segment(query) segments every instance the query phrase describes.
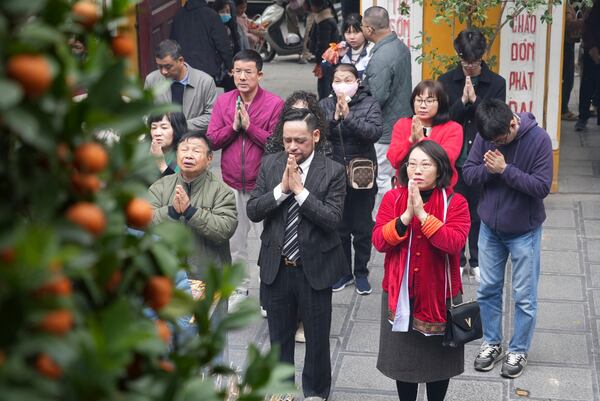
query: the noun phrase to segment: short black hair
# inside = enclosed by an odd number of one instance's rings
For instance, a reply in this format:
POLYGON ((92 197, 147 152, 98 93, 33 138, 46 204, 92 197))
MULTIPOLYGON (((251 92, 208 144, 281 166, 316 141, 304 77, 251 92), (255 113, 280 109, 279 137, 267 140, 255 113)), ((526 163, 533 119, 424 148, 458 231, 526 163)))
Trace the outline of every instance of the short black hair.
POLYGON ((316 116, 308 109, 304 108, 300 109, 293 108, 285 111, 282 119, 283 123, 297 121, 303 121, 307 124, 307 129, 311 132, 319 128, 319 122, 316 116))
POLYGON ((310 0, 310 5, 318 9, 318 10, 322 10, 328 7, 328 1, 326 0, 310 0))
POLYGON ((340 63, 335 66, 333 70, 332 76, 338 71, 344 71, 351 72, 357 79, 359 78, 359 74, 357 69, 356 69, 355 65, 347 63, 340 63))
POLYGON ((248 49, 239 51, 233 58, 232 66, 236 61, 250 61, 254 62, 258 71, 262 71, 263 66, 263 62, 262 58, 259 53, 254 50, 248 49))
POLYGON ((358 32, 362 32, 361 27, 362 20, 362 16, 360 14, 356 13, 352 13, 347 15, 343 22, 342 27, 342 33, 347 33, 351 28, 355 30, 354 31, 358 32))
POLYGON ((413 90, 410 101, 413 114, 416 114, 414 104, 416 97, 426 92, 431 96, 436 98, 438 103, 438 110, 432 121, 432 126, 434 126, 448 122, 450 119, 449 111, 450 105, 448 96, 444 89, 443 85, 437 81, 429 80, 422 80, 413 90))
POLYGON ((450 185, 453 174, 453 170, 448 156, 445 150, 436 142, 432 140, 423 140, 412 145, 407 155, 400 166, 398 173, 398 178, 401 185, 406 186, 408 185, 407 163, 413 150, 419 148, 432 159, 436 166, 437 170, 436 187, 441 188, 445 188, 450 185))
POLYGON ((183 56, 182 48, 177 41, 171 39, 167 39, 162 41, 156 46, 155 51, 155 57, 159 59, 163 59, 170 55, 175 61, 176 60, 183 56))
POLYGON ((478 131, 482 138, 488 141, 491 141, 508 134, 510 130, 510 124, 514 117, 513 113, 507 104, 497 99, 485 99, 477 108, 475 114, 475 120, 478 131))
POLYGON ((187 131, 187 121, 184 114, 181 112, 170 112, 168 113, 151 115, 148 117, 147 124, 150 129, 152 123, 159 122, 166 116, 171 125, 173 130, 173 137, 171 147, 171 149, 176 149, 178 144, 182 137, 187 131))
POLYGON ((484 33, 478 29, 470 28, 472 29, 467 29, 460 32, 454 41, 454 47, 456 52, 461 59, 470 62, 476 61, 481 59, 485 53, 487 48, 487 42, 484 33))
POLYGON ((189 131, 183 135, 180 140, 178 144, 178 146, 188 140, 194 138, 200 139, 204 141, 208 149, 208 155, 212 155, 212 151, 213 151, 212 145, 206 134, 199 131, 189 131))

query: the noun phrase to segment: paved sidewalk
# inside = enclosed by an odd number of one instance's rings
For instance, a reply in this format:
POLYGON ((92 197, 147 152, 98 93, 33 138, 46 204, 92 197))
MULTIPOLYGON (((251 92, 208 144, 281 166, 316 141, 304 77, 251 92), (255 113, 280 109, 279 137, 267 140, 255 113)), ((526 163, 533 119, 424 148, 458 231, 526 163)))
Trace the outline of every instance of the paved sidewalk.
MULTIPOLYGON (((548 217, 544 225, 542 244, 542 272, 539 290, 539 308, 537 328, 526 371, 520 378, 513 380, 504 379, 499 375, 500 365, 490 372, 485 373, 473 371, 473 360, 480 343, 468 344, 465 349, 465 373, 451 381, 446 399, 450 401, 494 401, 524 399, 515 393, 518 388, 528 391, 530 400, 558 401, 575 400, 600 400, 599 380, 600 362, 599 347, 600 311, 600 127, 590 124, 588 133, 574 133, 572 122, 562 126, 559 192, 548 197, 545 203, 548 217)), ((351 286, 333 296, 333 318, 331 337, 333 380, 330 401, 370 400, 377 401, 398 400, 394 383, 375 369, 378 349, 383 256, 374 251, 370 265, 373 293, 368 296, 359 296, 351 286)), ((264 87, 286 97, 294 88, 316 89, 316 81, 310 75, 311 66, 301 66, 290 60, 278 60, 265 66, 264 87), (293 76, 294 80, 283 78, 293 76)), ((230 334, 230 357, 234 363, 243 366, 248 341, 267 349, 269 345, 266 318, 243 331, 230 334)), ((260 242, 254 235, 250 242, 253 261, 251 296, 257 298, 258 286, 256 260, 260 242)), ((512 330, 511 290, 507 287, 505 293, 504 335, 507 343, 512 330)), ((299 383, 304 352, 304 344, 296 344, 297 383, 299 383)), ((466 299, 474 297, 476 285, 465 277, 466 299)), ((421 387, 418 399, 425 401, 426 397, 421 387)))

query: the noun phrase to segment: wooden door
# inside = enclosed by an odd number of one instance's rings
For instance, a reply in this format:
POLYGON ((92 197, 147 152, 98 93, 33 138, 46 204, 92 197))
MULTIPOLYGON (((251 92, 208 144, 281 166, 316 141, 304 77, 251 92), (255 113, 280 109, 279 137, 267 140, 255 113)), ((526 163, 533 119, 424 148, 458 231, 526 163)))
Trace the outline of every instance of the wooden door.
POLYGON ((140 76, 143 78, 156 68, 154 53, 155 46, 163 40, 168 38, 170 34, 172 21, 175 14, 181 6, 181 0, 143 0, 138 6, 137 10, 138 36, 138 50, 140 76))

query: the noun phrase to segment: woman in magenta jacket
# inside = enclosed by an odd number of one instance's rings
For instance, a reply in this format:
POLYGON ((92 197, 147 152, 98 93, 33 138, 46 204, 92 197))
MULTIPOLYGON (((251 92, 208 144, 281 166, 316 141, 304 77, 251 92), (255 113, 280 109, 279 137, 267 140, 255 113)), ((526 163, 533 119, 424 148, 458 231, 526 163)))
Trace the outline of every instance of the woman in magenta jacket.
POLYGON ((457 304, 462 301, 462 287, 459 271, 460 252, 466 241, 470 225, 468 205, 462 195, 453 193, 449 186, 452 175, 452 170, 448 156, 441 146, 433 141, 420 141, 413 145, 400 165, 399 176, 400 186, 387 192, 383 199, 378 212, 372 238, 375 248, 380 252, 385 253, 379 354, 377 368, 385 375, 395 380, 401 401, 416 400, 418 383, 427 383, 428 401, 440 401, 444 399, 450 378, 460 374, 464 371, 464 347, 451 348, 441 346, 446 324, 446 306, 451 296, 457 304), (446 275, 446 259, 449 263, 451 288, 446 275))
POLYGON ((454 188, 458 180, 455 164, 460 155, 463 142, 463 134, 462 125, 450 120, 449 111, 449 101, 443 87, 438 81, 424 80, 419 83, 412 92, 411 101, 411 107, 414 114, 412 118, 400 118, 393 127, 392 138, 387 154, 389 160, 395 169, 399 170, 401 161, 405 158, 412 145, 423 140, 433 140, 442 146, 449 158, 453 172, 450 187, 454 188))

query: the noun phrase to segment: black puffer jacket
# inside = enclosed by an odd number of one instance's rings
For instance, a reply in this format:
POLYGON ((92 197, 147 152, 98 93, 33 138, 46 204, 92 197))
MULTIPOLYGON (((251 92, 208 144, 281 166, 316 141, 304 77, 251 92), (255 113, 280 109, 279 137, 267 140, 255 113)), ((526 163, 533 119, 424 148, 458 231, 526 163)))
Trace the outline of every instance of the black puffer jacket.
POLYGON ((348 161, 356 157, 366 157, 376 162, 377 160, 374 145, 383 134, 381 109, 375 98, 371 96, 367 89, 361 86, 353 97, 349 104, 349 114, 342 122, 334 120, 334 114, 337 101, 336 96, 330 96, 321 100, 320 105, 329 124, 329 133, 328 138, 333 146, 333 159, 345 165, 340 140, 340 128, 343 137, 345 153, 348 161))

